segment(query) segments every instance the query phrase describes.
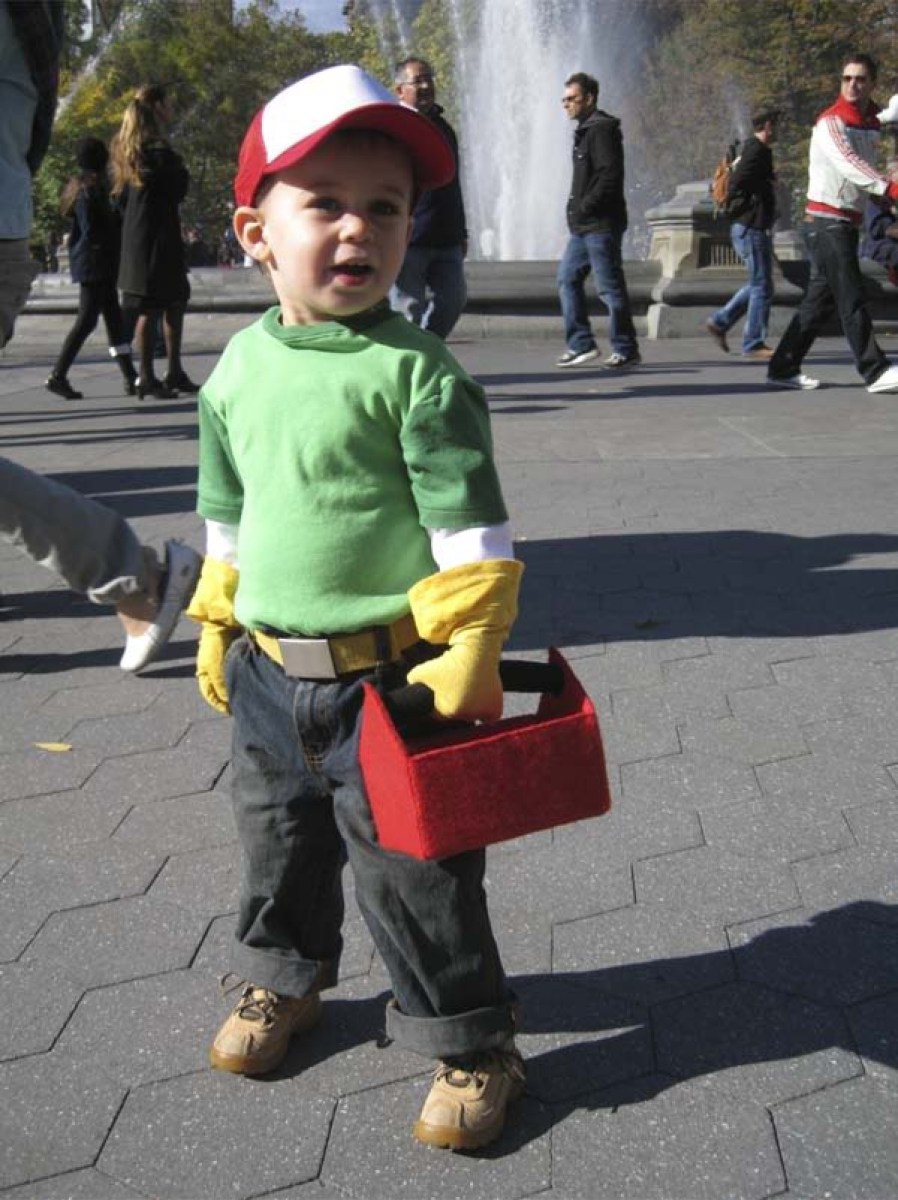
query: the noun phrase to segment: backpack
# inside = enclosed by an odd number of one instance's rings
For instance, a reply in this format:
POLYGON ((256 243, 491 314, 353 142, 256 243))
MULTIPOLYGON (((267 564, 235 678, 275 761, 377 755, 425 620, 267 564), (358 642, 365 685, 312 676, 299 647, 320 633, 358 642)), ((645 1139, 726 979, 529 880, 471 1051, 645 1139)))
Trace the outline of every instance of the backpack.
POLYGON ((724 155, 718 162, 715 168, 710 187, 711 196, 714 204, 715 216, 719 215, 728 216, 729 190, 732 173, 739 159, 737 152, 739 142, 734 142, 727 149, 724 155))

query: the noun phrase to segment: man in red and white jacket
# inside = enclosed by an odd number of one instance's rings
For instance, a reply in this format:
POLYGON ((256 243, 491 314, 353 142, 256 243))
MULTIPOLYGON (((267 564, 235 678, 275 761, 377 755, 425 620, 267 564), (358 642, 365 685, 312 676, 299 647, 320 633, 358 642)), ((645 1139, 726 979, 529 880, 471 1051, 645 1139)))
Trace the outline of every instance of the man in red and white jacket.
POLYGON ((804 297, 768 365, 768 384, 776 387, 808 390, 820 387, 820 382, 801 373, 802 362, 822 327, 836 310, 857 366, 869 393, 898 392, 898 365, 891 366, 876 341, 866 303, 863 280, 858 261, 859 229, 868 197, 878 198, 887 209, 898 200, 898 179, 882 174, 875 165, 880 136, 876 105, 871 98, 878 68, 870 55, 853 53, 843 67, 840 98, 819 115, 810 140, 809 179, 803 234, 812 269, 804 297))

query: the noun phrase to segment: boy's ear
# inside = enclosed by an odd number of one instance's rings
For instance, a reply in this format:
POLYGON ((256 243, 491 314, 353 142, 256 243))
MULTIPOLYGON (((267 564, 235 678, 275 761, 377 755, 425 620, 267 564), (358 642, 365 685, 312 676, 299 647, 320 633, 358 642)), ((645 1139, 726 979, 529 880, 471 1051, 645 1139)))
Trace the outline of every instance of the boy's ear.
POLYGON ((244 251, 257 262, 262 263, 267 261, 271 253, 265 237, 264 216, 261 209, 248 206, 241 206, 236 209, 233 218, 233 227, 236 235, 244 251))

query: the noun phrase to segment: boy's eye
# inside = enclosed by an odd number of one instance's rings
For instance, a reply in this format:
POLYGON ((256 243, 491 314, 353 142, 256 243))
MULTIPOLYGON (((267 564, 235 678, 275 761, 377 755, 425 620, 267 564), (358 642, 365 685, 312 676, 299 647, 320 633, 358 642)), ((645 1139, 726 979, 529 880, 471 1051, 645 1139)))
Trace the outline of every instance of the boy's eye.
POLYGON ((379 200, 372 203, 372 212, 377 215, 393 216, 399 214, 399 205, 389 200, 379 200))
POLYGON ((327 211, 336 211, 339 207, 337 202, 333 197, 321 196, 312 198, 311 207, 327 211))

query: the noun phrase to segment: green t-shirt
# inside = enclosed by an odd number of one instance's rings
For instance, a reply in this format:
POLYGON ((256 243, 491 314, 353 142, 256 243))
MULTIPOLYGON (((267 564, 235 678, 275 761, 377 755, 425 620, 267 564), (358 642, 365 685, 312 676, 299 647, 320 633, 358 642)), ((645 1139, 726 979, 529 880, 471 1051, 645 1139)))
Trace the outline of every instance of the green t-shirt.
POLYGON ((508 520, 493 459, 487 404, 481 388, 465 373, 441 343, 383 305, 348 321, 283 327, 277 307, 232 339, 200 395, 200 463, 198 512, 205 518, 239 526, 236 616, 244 626, 312 636, 348 632, 394 620, 408 611, 407 589, 436 570, 426 528, 464 529, 508 520))

